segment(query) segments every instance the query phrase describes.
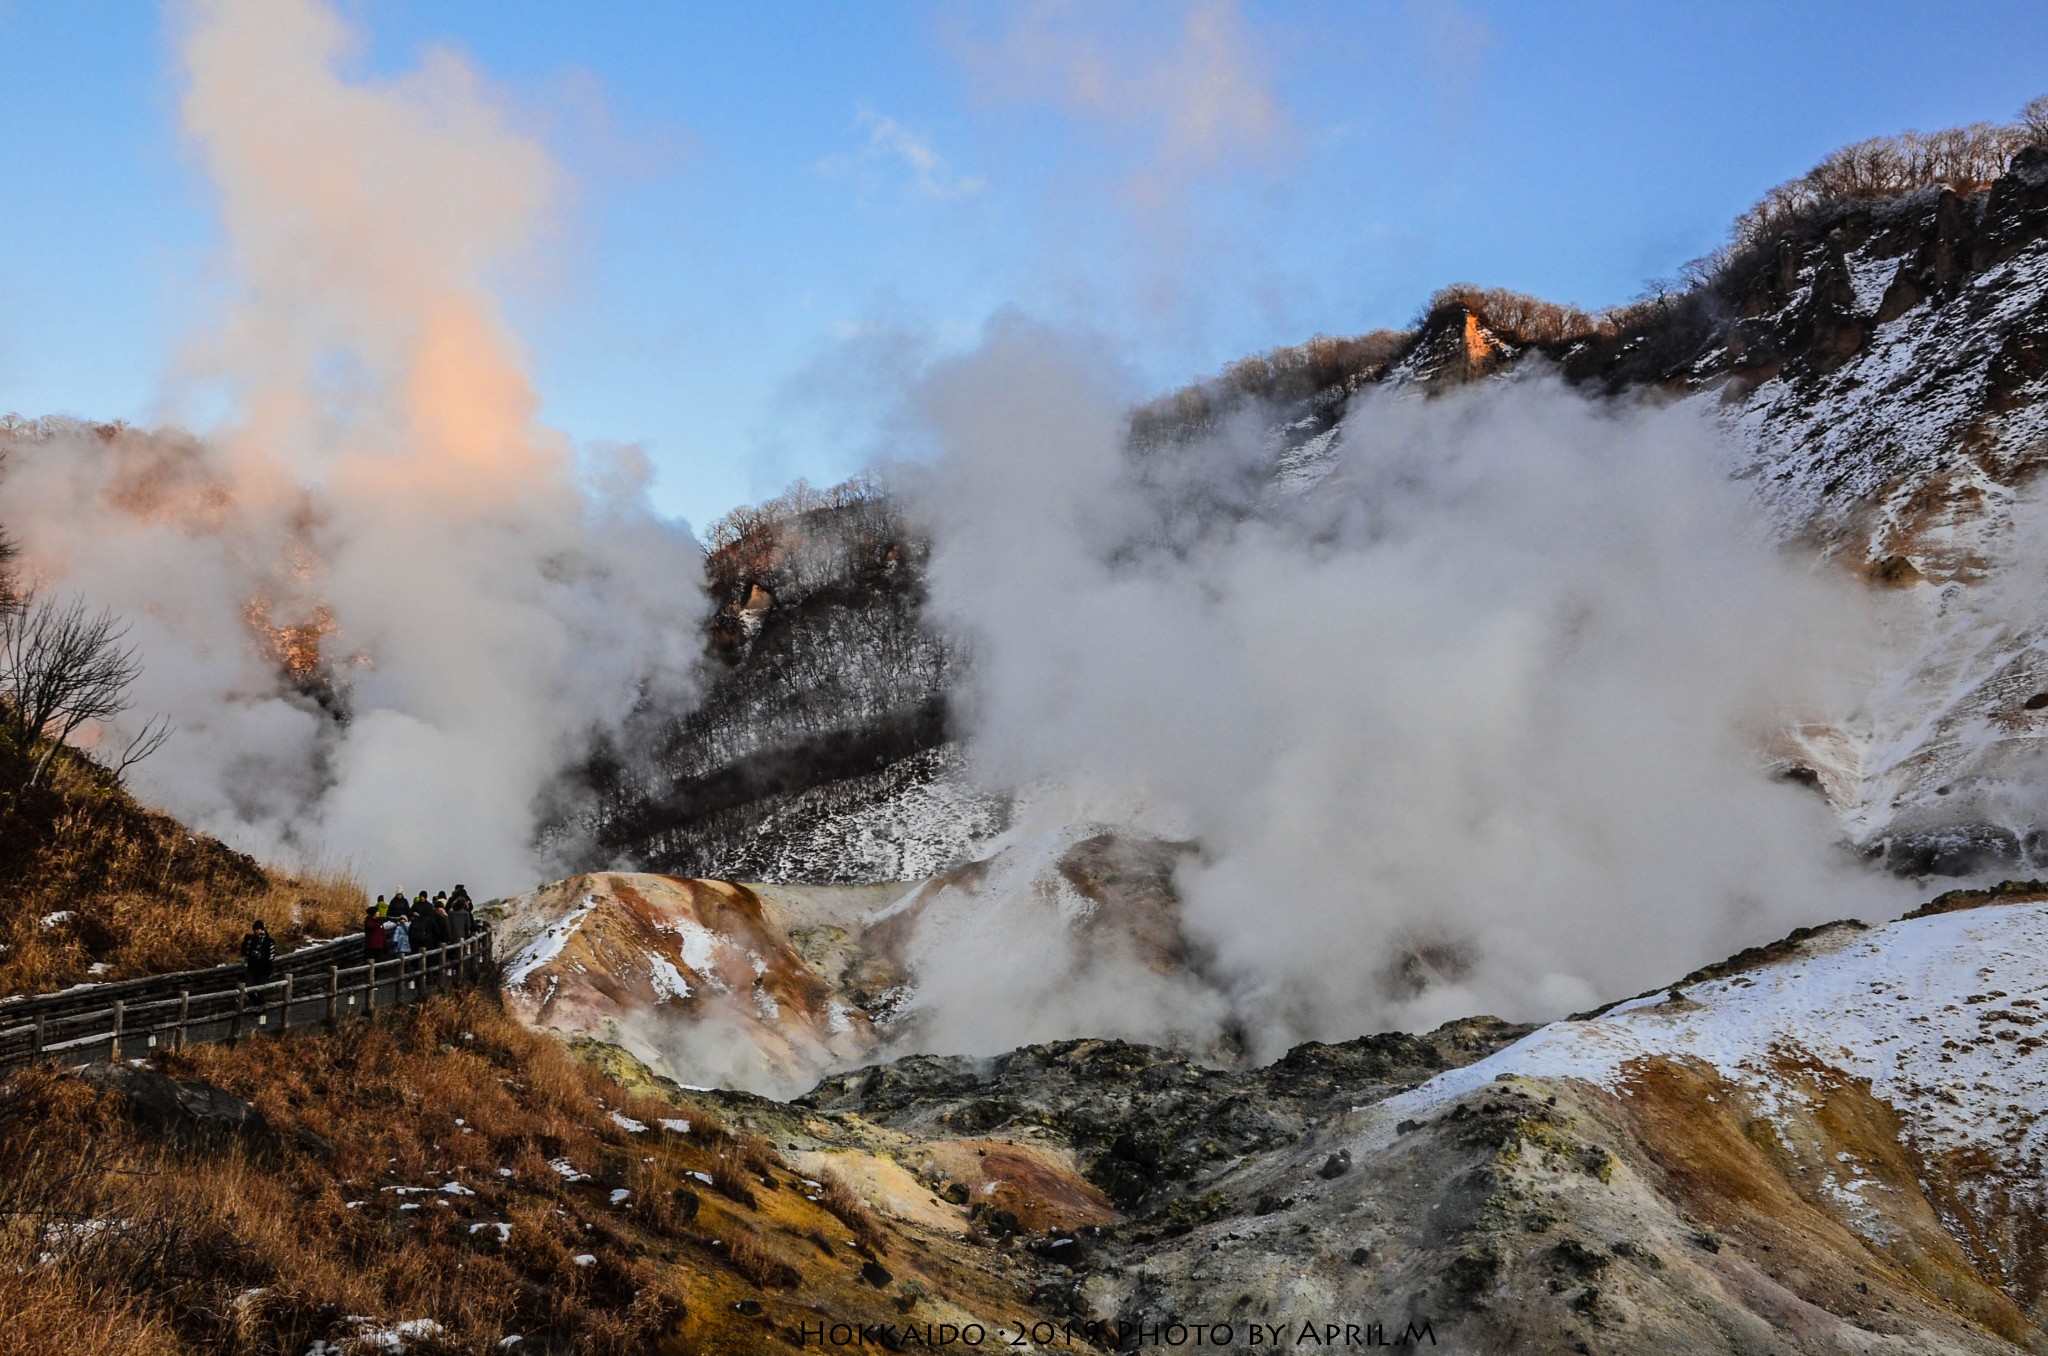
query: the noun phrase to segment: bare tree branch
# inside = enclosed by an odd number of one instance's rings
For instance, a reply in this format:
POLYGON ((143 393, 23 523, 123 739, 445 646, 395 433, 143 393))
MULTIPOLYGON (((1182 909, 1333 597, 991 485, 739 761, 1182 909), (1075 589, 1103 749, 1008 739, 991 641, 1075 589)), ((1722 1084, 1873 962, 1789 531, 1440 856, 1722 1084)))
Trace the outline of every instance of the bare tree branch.
POLYGON ((177 729, 167 717, 159 715, 152 718, 129 742, 117 762, 112 765, 111 770, 116 780, 124 780, 128 770, 161 749, 177 729))
POLYGON ((31 786, 39 779, 57 749, 87 722, 111 720, 129 707, 128 689, 141 671, 135 649, 123 644, 129 626, 107 610, 91 612, 81 597, 63 603, 30 595, 15 609, 0 615, 0 719, 25 753, 43 738, 50 741, 30 779, 31 786))

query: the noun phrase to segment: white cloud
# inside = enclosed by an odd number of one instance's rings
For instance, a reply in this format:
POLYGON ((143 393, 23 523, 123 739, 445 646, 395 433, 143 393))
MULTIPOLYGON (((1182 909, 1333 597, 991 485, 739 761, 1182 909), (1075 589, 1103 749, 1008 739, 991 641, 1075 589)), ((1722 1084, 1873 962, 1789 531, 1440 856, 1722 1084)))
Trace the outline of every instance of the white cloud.
POLYGON ((855 151, 820 161, 816 169, 828 177, 853 181, 864 198, 874 195, 897 183, 908 195, 929 200, 957 200, 975 196, 988 186, 980 177, 952 173, 928 136, 871 109, 861 109, 857 119, 868 135, 855 151))
POLYGON ((1050 106, 1105 129, 1137 133, 1143 148, 1131 187, 1146 199, 1168 198, 1195 175, 1268 161, 1293 139, 1291 120, 1265 62, 1257 36, 1233 0, 1216 0, 1152 9, 1041 0, 1010 11, 1004 28, 990 40, 966 35, 957 47, 982 92, 999 100, 1050 106))

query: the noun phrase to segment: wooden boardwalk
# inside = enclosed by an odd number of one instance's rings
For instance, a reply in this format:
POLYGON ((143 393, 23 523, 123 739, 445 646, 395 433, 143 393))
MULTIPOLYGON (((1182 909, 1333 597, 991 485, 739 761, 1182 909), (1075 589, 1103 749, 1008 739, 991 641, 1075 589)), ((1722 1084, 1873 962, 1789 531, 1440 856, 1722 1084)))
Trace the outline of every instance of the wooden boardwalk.
POLYGON ((493 973, 491 930, 480 925, 466 940, 399 958, 369 962, 358 936, 316 945, 279 958, 272 981, 250 986, 241 964, 100 985, 0 1003, 0 1073, 34 1063, 74 1065, 140 1056, 161 1046, 233 1040, 257 1031, 280 1032, 309 1027, 334 1028, 342 1019, 417 1002, 431 994, 493 973))

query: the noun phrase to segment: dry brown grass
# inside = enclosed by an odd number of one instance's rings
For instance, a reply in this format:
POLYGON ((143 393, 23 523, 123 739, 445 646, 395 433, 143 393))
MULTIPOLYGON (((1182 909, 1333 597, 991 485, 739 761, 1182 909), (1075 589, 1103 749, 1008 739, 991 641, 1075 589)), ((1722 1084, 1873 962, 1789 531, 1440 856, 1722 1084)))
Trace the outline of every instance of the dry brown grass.
POLYGON ((731 1225, 726 1230, 725 1246, 728 1260, 744 1276, 763 1287, 779 1288, 798 1285, 802 1275, 793 1267, 768 1250, 758 1234, 745 1225, 731 1225))
POLYGON ((713 1188, 729 1199, 753 1209, 758 1203, 751 1187, 751 1182, 737 1153, 729 1147, 719 1151, 710 1170, 713 1188))
POLYGON ((857 1192, 842 1178, 828 1169, 821 1169, 815 1179, 821 1183, 818 1203, 842 1223, 860 1246, 877 1252, 884 1251, 884 1234, 879 1222, 857 1192))
POLYGON ((45 992, 87 979, 95 963, 107 966, 97 977, 121 978, 225 963, 236 959, 237 945, 251 918, 262 917, 283 951, 314 938, 342 935, 360 922, 364 892, 346 870, 312 870, 296 875, 276 872, 139 804, 105 771, 81 756, 59 754, 38 787, 27 787, 20 753, 0 745, 0 964, 0 993, 45 992), (68 915, 45 926, 45 917, 68 915))
MULTIPOLYGON (((160 1067, 173 1076, 222 1086, 253 1102, 281 1135, 281 1152, 241 1146, 194 1154, 151 1142, 125 1120, 117 1101, 71 1075, 29 1070, 0 1087, 0 1198, 0 1311, 10 1315, 10 1352, 304 1351, 315 1340, 347 1336, 347 1315, 435 1319, 450 1350, 485 1350, 510 1333, 544 1334, 578 1352, 646 1351, 676 1332, 692 1296, 801 1282, 789 1257, 816 1257, 804 1239, 826 1216, 788 1191, 775 1198, 788 1223, 742 1222, 727 1205, 679 1209, 675 1195, 721 1153, 734 1170, 788 1171, 762 1141, 740 1135, 709 1152, 691 1136, 629 1131, 609 1119, 612 1110, 651 1126, 675 1108, 628 1092, 505 1015, 488 994, 447 995, 378 1023, 356 1022, 339 1034, 265 1039, 163 1054, 160 1067), (570 1181, 550 1165, 564 1161, 589 1179, 570 1181), (296 1138, 302 1130, 328 1142, 331 1153, 296 1138), (454 1181, 474 1195, 440 1191, 454 1181)), ((730 1314, 724 1301, 704 1313, 707 1324, 730 1314)))

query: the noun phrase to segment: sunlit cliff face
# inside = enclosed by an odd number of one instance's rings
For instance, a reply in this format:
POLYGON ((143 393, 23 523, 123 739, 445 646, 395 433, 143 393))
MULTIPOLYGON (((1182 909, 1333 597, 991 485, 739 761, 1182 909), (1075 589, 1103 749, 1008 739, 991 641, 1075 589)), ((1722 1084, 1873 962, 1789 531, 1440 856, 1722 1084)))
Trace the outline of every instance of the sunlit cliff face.
POLYGON ((1467 363, 1473 370, 1482 370, 1501 354, 1501 344, 1485 328, 1476 315, 1468 312, 1465 318, 1463 330, 1463 343, 1467 363))
POLYGON ((270 601, 260 596, 245 604, 243 615, 263 650, 295 684, 306 685, 328 677, 322 653, 322 640, 338 630, 333 611, 324 604, 315 605, 309 620, 295 623, 279 623, 273 619, 270 601))

